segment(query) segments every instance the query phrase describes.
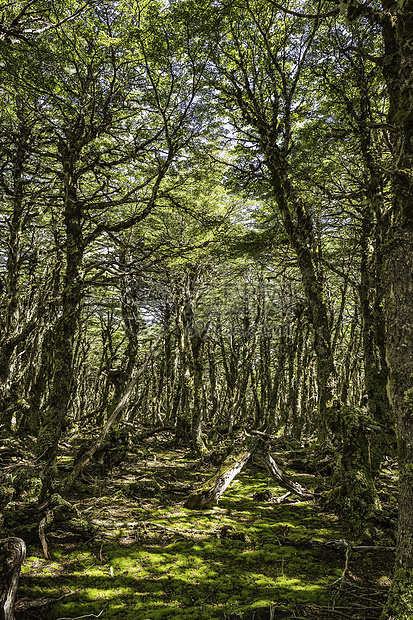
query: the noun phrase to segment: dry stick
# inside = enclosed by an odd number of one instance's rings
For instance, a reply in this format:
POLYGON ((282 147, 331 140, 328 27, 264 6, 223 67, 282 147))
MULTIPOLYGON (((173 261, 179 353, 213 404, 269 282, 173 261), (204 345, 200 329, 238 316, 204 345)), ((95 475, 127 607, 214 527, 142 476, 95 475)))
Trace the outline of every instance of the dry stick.
POLYGON ((374 551, 379 551, 377 552, 386 551, 396 552, 396 547, 384 546, 353 546, 352 549, 354 551, 369 551, 367 552, 374 551))
POLYGON ((49 605, 65 598, 71 596, 81 591, 78 589, 73 592, 67 593, 57 598, 45 598, 33 600, 29 600, 25 597, 17 601, 14 607, 15 611, 21 612, 33 608, 37 608, 49 605))
POLYGON ((320 610, 328 612, 332 612, 333 610, 334 615, 339 615, 350 620, 352 620, 353 616, 350 616, 341 612, 336 609, 332 610, 330 607, 314 606, 314 605, 310 607, 313 609, 320 610))
POLYGON ((103 610, 97 615, 91 614, 78 617, 74 618, 59 618, 56 620, 80 620, 86 618, 99 618, 103 612, 103 610))
POLYGON ((330 586, 331 587, 338 583, 340 583, 340 589, 341 587, 343 582, 348 568, 349 554, 351 547, 351 545, 346 541, 344 540, 342 541, 345 547, 345 566, 343 571, 341 577, 334 581, 330 586))
POLYGON ((280 504, 281 503, 288 497, 292 494, 291 491, 289 491, 282 496, 272 499, 271 502, 272 503, 280 504))
POLYGON ((116 419, 126 406, 129 398, 137 382, 145 370, 148 363, 152 358, 156 348, 164 334, 161 333, 151 347, 136 375, 130 382, 123 397, 115 408, 102 430, 98 438, 85 454, 83 454, 79 461, 74 467, 72 471, 62 482, 62 488, 66 489, 70 487, 84 468, 90 461, 95 453, 101 446, 110 428, 116 420, 116 419))
POLYGON ((140 522, 140 524, 145 526, 147 525, 151 525, 158 528, 168 531, 185 538, 191 539, 193 538, 192 534, 209 534, 212 532, 205 530, 192 530, 191 529, 190 534, 184 533, 182 531, 176 530, 160 524, 150 521, 144 521, 140 522))
POLYGON ((147 525, 151 525, 169 532, 171 532, 182 537, 191 539, 191 536, 190 536, 179 531, 150 521, 145 521, 140 523, 140 524, 145 526, 147 525))

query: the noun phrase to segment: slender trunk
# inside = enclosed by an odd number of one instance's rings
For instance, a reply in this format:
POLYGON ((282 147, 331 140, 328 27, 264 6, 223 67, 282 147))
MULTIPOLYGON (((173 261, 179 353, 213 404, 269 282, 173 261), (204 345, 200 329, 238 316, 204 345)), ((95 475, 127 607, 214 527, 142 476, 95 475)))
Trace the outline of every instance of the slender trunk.
POLYGON ((3 429, 8 434, 11 430, 11 416, 6 414, 6 409, 13 409, 8 397, 7 382, 10 372, 10 368, 16 347, 27 335, 23 327, 19 326, 19 302, 21 257, 21 239, 24 223, 25 200, 24 189, 24 176, 28 154, 28 141, 30 137, 30 129, 22 117, 19 130, 16 136, 16 150, 12 168, 12 186, 13 190, 12 201, 13 209, 9 225, 9 234, 7 242, 8 252, 6 267, 6 303, 4 321, 4 327, 0 339, 0 413, 3 429))
POLYGON ((413 366, 413 306, 412 302, 413 280, 413 219, 410 228, 400 229, 393 234, 392 243, 387 262, 387 346, 390 375, 389 380, 389 389, 396 422, 399 466, 399 509, 398 542, 395 571, 387 608, 383 619, 406 620, 413 617, 413 440, 413 390, 412 386, 413 366))

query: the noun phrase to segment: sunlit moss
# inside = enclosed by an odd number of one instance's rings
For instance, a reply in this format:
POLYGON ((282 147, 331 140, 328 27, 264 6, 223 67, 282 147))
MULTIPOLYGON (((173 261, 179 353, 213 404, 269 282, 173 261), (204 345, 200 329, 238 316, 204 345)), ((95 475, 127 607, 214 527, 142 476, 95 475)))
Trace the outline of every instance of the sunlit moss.
POLYGON ((98 499, 95 510, 99 519, 116 522, 147 522, 136 526, 136 539, 131 535, 127 546, 120 540, 105 538, 105 530, 101 531, 102 539, 72 548, 50 545, 51 562, 38 557, 32 551, 22 570, 21 596, 58 598, 62 591, 76 594, 53 604, 48 620, 100 614, 107 620, 161 620, 165 619, 198 620, 222 616, 224 612, 241 611, 283 602, 319 603, 326 599, 326 589, 342 572, 342 556, 338 556, 338 566, 316 554, 313 548, 301 548, 296 544, 302 539, 323 540, 336 536, 336 520, 328 515, 318 515, 315 508, 304 503, 278 505, 254 500, 253 495, 257 490, 271 488, 274 493, 283 491, 272 486, 265 474, 246 471, 230 489, 217 507, 207 511, 190 511, 162 496, 160 508, 147 498, 140 505, 119 494, 98 499), (233 527, 233 532, 246 534, 242 541, 221 535, 225 526, 233 527), (152 523, 165 526, 168 530, 157 527, 152 523))

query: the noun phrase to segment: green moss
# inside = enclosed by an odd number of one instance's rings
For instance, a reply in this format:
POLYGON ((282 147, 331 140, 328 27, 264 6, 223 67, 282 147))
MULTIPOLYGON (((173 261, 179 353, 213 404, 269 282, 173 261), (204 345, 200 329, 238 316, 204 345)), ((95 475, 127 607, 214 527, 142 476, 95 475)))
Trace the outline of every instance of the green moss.
POLYGON ((400 567, 395 570, 391 589, 387 604, 383 612, 382 620, 388 620, 391 618, 394 620, 410 620, 413 616, 413 570, 408 570, 400 567))
MULTIPOLYGON (((94 509, 86 513, 102 520, 110 520, 106 515, 112 513, 113 522, 144 521, 135 525, 136 538, 131 532, 128 544, 105 537, 110 533, 102 530, 98 540, 72 548, 61 545, 50 548, 52 560, 48 562, 31 552, 22 570, 21 596, 58 598, 62 592, 76 592, 76 596, 65 598, 52 605, 50 619, 102 614, 108 620, 164 619, 179 618, 183 620, 220 617, 223 613, 269 606, 276 600, 307 603, 323 601, 327 587, 342 569, 342 558, 339 556, 339 568, 330 557, 320 558, 316 547, 308 549, 297 548, 295 542, 303 538, 336 537, 335 524, 330 517, 317 512, 313 505, 310 510, 307 504, 273 505, 255 501, 252 497, 257 490, 269 487, 266 473, 244 470, 238 477, 238 482, 223 499, 221 508, 195 513, 171 502, 163 495, 165 491, 160 488, 161 507, 155 506, 151 498, 139 505, 132 499, 126 500, 124 494, 114 493, 93 502, 94 509), (243 540, 219 537, 224 525, 233 526, 235 534, 245 534, 243 540), (149 521, 164 525, 168 530, 154 527, 149 521)), ((122 489, 121 482, 115 489, 122 489)), ((116 530, 110 529, 111 537, 116 530)))

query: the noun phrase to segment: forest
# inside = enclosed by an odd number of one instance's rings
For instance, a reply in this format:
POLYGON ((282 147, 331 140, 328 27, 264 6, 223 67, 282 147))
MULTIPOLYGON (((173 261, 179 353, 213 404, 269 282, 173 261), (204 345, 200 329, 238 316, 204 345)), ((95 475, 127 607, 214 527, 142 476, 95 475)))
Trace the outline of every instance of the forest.
POLYGON ((2 0, 0 12, 0 620, 73 620, 95 617, 110 620, 292 619, 412 620, 413 609, 413 0, 2 0))

